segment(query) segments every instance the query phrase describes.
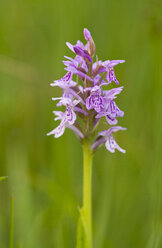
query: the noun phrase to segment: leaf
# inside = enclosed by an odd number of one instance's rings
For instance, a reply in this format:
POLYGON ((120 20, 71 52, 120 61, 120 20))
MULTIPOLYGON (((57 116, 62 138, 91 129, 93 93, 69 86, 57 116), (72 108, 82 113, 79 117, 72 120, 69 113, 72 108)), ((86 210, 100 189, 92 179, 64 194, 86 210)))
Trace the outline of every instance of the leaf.
POLYGON ((76 248, 83 248, 84 242, 83 226, 82 223, 81 216, 79 216, 77 230, 77 237, 76 244, 76 248))
POLYGON ((12 195, 11 199, 10 214, 10 237, 9 244, 9 248, 14 248, 14 198, 12 195))
POLYGON ((0 181, 2 181, 8 178, 8 176, 2 176, 1 178, 0 176, 0 181))
POLYGON ((84 214, 84 208, 80 208, 80 206, 78 209, 80 214, 78 222, 77 238, 77 244, 76 248, 84 248, 84 242, 86 238, 88 241, 89 244, 89 237, 88 230, 84 214))

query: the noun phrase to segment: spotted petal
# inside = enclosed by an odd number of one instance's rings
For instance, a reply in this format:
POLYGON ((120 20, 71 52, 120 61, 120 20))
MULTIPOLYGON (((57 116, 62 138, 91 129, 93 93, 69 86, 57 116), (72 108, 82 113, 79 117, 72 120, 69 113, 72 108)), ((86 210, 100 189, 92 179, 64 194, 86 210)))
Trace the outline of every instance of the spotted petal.
POLYGON ((116 149, 123 153, 126 153, 126 151, 119 146, 116 142, 112 135, 110 135, 107 140, 105 144, 107 150, 108 150, 112 153, 116 152, 115 151, 115 149, 116 149))
POLYGON ((55 138, 58 138, 63 135, 63 134, 65 130, 65 125, 61 125, 61 123, 59 126, 47 134, 47 136, 52 135, 54 135, 55 138))
POLYGON ((113 132, 116 132, 120 130, 125 130, 127 129, 119 126, 115 126, 108 129, 109 130, 104 130, 100 132, 99 132, 98 136, 102 136, 106 138, 106 144, 105 142, 106 150, 107 148, 110 152, 114 153, 116 148, 118 150, 121 152, 124 153, 127 152, 119 146, 114 139, 112 135, 113 132))

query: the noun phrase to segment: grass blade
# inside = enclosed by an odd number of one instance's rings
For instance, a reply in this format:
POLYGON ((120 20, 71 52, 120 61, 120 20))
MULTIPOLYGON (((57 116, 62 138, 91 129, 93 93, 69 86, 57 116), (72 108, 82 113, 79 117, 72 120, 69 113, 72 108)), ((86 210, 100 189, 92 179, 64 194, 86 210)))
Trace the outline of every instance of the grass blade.
POLYGON ((79 216, 78 224, 77 231, 77 239, 76 248, 83 248, 84 239, 83 230, 83 226, 81 216, 79 216))
POLYGON ((14 248, 14 198, 12 195, 11 200, 10 215, 10 237, 9 248, 14 248))

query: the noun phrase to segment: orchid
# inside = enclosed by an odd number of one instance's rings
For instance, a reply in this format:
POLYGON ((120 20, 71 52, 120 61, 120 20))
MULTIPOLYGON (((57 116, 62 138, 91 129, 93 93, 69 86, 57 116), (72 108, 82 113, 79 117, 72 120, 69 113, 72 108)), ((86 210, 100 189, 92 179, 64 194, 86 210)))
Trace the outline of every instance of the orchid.
POLYGON ((115 76, 114 67, 125 62, 125 60, 109 60, 103 61, 99 60, 97 56, 95 57, 96 46, 89 30, 85 28, 84 31, 84 35, 86 42, 85 46, 79 39, 75 45, 68 42, 66 44, 70 50, 74 53, 75 57, 73 58, 66 56, 64 56, 66 60, 62 60, 67 72, 62 78, 53 82, 51 86, 60 88, 62 92, 61 97, 52 98, 53 101, 58 101, 56 107, 65 107, 65 112, 59 111, 53 111, 56 120, 60 120, 60 124, 46 135, 54 135, 55 138, 62 136, 67 128, 72 130, 78 137, 83 147, 84 167, 84 178, 83 190, 84 194, 83 199, 83 206, 80 210, 80 218, 79 223, 81 229, 83 230, 82 234, 83 248, 92 248, 92 227, 91 204, 91 181, 92 159, 93 155, 104 143, 107 150, 113 153, 117 150, 123 153, 127 152, 117 144, 113 136, 114 133, 120 130, 126 130, 126 128, 115 126, 118 122, 117 118, 124 116, 124 112, 120 110, 115 101, 117 97, 122 91, 124 87, 113 87, 114 81, 118 86, 119 82, 115 76), (99 130, 99 123, 102 122, 102 116, 106 118, 107 124, 111 126, 106 130, 99 130), (109 89, 110 83, 112 87, 109 89))
POLYGON ((105 107, 102 112, 101 110, 100 113, 96 115, 96 118, 100 118, 104 116, 105 116, 107 121, 110 125, 113 125, 117 124, 118 120, 117 122, 116 117, 123 117, 124 113, 124 112, 119 109, 114 100, 110 99, 107 99, 106 103, 105 101, 105 107))
POLYGON ((90 90, 90 95, 91 96, 87 97, 86 102, 86 106, 88 110, 93 109, 95 109, 96 112, 100 112, 104 106, 103 101, 104 101, 102 95, 101 97, 102 92, 99 86, 95 86, 91 88, 86 88, 85 91, 88 90, 90 90))
POLYGON ((61 121, 60 125, 49 133, 47 134, 49 135, 54 134, 55 138, 57 138, 61 136, 64 132, 66 127, 73 125, 76 119, 76 115, 73 109, 75 105, 72 101, 70 103, 70 99, 66 98, 60 98, 60 106, 63 105, 67 106, 66 107, 66 111, 64 113, 60 111, 56 111, 52 112, 57 116, 55 119, 56 120, 61 120, 61 121))
POLYGON ((119 83, 117 79, 116 78, 114 70, 114 66, 120 63, 124 63, 126 61, 124 60, 111 60, 113 61, 106 60, 108 61, 104 61, 102 64, 106 71, 107 72, 106 77, 107 82, 110 83, 112 81, 113 81, 118 85, 119 83))
POLYGON ((113 153, 114 153, 116 148, 118 150, 123 153, 127 152, 118 145, 113 137, 113 132, 116 132, 120 130, 126 130, 126 128, 123 128, 119 126, 115 126, 108 129, 109 130, 104 130, 100 132, 99 131, 98 138, 94 144, 92 145, 92 149, 94 149, 100 145, 104 143, 105 143, 105 145, 106 149, 113 153))

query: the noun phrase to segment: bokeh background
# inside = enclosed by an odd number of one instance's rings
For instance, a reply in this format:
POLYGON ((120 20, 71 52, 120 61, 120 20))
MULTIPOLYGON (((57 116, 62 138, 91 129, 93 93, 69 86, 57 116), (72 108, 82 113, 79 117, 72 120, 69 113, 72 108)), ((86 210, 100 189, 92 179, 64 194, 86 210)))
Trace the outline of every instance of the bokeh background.
POLYGON ((46 133, 58 125, 53 120, 52 110, 56 107, 50 98, 60 94, 60 90, 48 86, 53 80, 61 78, 64 74, 63 55, 72 55, 65 44, 66 40, 74 44, 78 38, 83 41, 83 28, 87 27, 91 32, 96 43, 98 57, 103 60, 108 59, 125 59, 126 63, 115 67, 116 75, 124 89, 117 101, 121 109, 125 111, 125 117, 119 120, 119 124, 127 128, 127 132, 122 132, 116 135, 117 142, 127 150, 126 156, 120 153, 111 154, 103 147, 95 154, 93 169, 93 214, 94 248, 162 248, 162 164, 161 160, 162 150, 162 79, 160 82, 160 68, 162 64, 162 20, 160 15, 162 8, 160 0, 138 0, 134 1, 124 0, 119 1, 107 0, 73 0, 69 1, 61 0, 0 0, 0 176, 7 175, 8 179, 0 182, 0 248, 9 248, 10 210, 10 197, 14 195, 14 238, 15 248, 34 248, 39 247, 70 248, 75 247, 76 226, 78 217, 77 206, 82 205, 82 151, 81 146, 74 134, 68 129, 61 138, 46 137, 46 133))

